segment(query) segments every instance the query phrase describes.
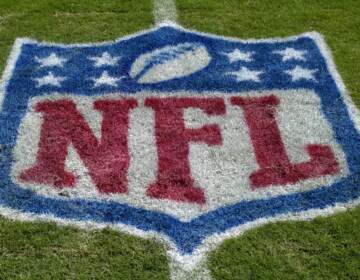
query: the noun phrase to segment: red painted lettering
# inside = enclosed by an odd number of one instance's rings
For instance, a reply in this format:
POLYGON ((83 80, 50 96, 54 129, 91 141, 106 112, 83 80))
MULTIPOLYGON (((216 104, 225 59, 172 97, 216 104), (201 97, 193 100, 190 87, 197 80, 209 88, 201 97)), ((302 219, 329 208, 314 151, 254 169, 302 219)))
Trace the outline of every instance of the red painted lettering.
POLYGON ((94 103, 94 108, 102 113, 101 141, 98 141, 91 131, 90 127, 77 109, 75 104, 70 100, 63 99, 63 100, 39 102, 36 106, 36 111, 43 113, 43 120, 39 144, 39 150, 37 156, 35 165, 21 173, 20 178, 23 181, 44 184, 49 184, 58 188, 74 186, 75 180, 75 175, 64 170, 64 166, 68 151, 68 146, 72 143, 77 152, 87 168, 91 177, 99 191, 103 193, 123 193, 127 192, 127 173, 129 161, 127 138, 128 130, 128 111, 137 106, 137 101, 133 99, 111 100, 99 100, 94 103))
POLYGON ((242 107, 249 130, 250 136, 255 153, 256 159, 260 169, 252 173, 250 177, 250 181, 253 188, 265 187, 270 185, 294 183, 304 179, 312 178, 324 175, 334 174, 339 172, 339 167, 332 150, 330 146, 317 144, 308 144, 305 148, 311 159, 307 162, 292 164, 289 159, 276 121, 276 107, 279 103, 279 99, 274 95, 262 97, 231 97, 231 104, 242 107))
POLYGON ((157 181, 149 186, 147 193, 150 197, 171 199, 178 201, 201 203, 205 202, 204 191, 199 187, 195 186, 194 181, 191 175, 189 159, 189 142, 202 142, 208 145, 222 145, 222 140, 219 126, 215 124, 211 124, 205 125, 200 128, 186 128, 183 117, 184 109, 189 108, 199 108, 209 115, 220 115, 225 114, 225 104, 223 98, 147 98, 144 105, 155 109, 155 129, 158 158, 158 168, 157 181))

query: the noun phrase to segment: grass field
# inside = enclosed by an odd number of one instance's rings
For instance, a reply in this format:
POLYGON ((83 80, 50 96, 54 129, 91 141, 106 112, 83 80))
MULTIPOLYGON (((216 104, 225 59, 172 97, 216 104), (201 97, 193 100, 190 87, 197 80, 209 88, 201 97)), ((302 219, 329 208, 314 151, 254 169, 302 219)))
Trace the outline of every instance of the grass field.
MULTIPOLYGON (((145 240, 108 230, 88 232, 72 228, 58 227, 53 224, 13 222, 2 218, 0 222, 0 279, 169 279, 169 272, 165 249, 154 240, 145 240)), ((248 232, 242 236, 225 241, 219 248, 210 254, 208 265, 214 279, 360 279, 360 206, 350 211, 326 218, 318 218, 310 222, 284 222, 265 226, 248 232)), ((278 0, 274 1, 256 0, 249 1, 231 0, 224 1, 212 0, 177 0, 178 23, 187 28, 222 35, 243 38, 259 38, 292 35, 314 30, 323 34, 332 51, 340 73, 356 104, 360 109, 360 0, 278 0)), ((109 40, 153 26, 152 4, 151 0, 133 1, 128 0, 116 1, 95 0, 81 1, 20 0, 14 1, 0 0, 0 69, 3 69, 11 47, 16 37, 30 37, 40 40, 60 42, 84 42, 109 40)))

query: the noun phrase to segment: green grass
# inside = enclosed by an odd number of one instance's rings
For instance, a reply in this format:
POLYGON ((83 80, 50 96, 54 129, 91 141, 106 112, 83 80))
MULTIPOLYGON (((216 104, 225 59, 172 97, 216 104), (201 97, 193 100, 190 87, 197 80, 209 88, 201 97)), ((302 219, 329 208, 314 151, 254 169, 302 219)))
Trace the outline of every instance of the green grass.
POLYGON ((311 222, 289 222, 272 224, 247 232, 243 236, 227 240, 217 250, 212 253, 209 259, 209 266, 216 279, 316 279, 360 279, 360 207, 354 210, 327 218, 318 218, 311 222))
POLYGON ((124 235, 110 230, 88 232, 71 228, 60 228, 53 224, 27 223, 12 222, 2 219, 0 223, 0 279, 131 279, 168 279, 168 268, 166 256, 162 247, 155 242, 124 235))
MULTIPOLYGON (((52 224, 15 222, 0 218, 0 279, 168 279, 169 275, 165 249, 155 241, 136 238, 108 230, 88 232, 72 228, 58 227, 52 224)), ((212 275, 216 279, 360 279, 360 206, 356 209, 327 218, 319 218, 309 222, 286 222, 268 225, 248 232, 242 236, 225 241, 218 249, 211 253, 208 262, 212 275)), ((272 0, 225 1, 211 0, 178 0, 177 4, 180 23, 185 27, 222 35, 244 38, 257 38, 292 35, 313 30, 321 32, 332 49, 339 70, 356 104, 360 107, 360 0, 272 0)), ((106 1, 102 0, 82 1, 52 1, 26 0, 18 1, 0 0, 0 68, 2 70, 15 37, 31 37, 41 40, 60 42, 83 42, 109 40, 147 28, 152 24, 152 2, 148 1, 106 1)))
POLYGON ((151 0, 143 0, 139 1, 129 0, 114 1, 108 0, 88 0, 84 1, 70 0, 0 0, 0 67, 3 68, 12 45, 16 37, 29 37, 54 42, 74 43, 77 42, 94 42, 114 39, 147 28, 153 24, 152 8, 152 4, 151 0))

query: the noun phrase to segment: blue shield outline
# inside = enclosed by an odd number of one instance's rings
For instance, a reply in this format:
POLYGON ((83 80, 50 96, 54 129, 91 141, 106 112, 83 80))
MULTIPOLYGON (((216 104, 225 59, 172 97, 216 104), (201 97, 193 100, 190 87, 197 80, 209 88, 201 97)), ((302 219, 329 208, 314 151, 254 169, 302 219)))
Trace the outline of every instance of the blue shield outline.
MULTIPOLYGON (((347 94, 321 36, 316 33, 309 33, 284 39, 258 40, 244 40, 232 39, 191 31, 175 26, 163 26, 109 43, 68 45, 41 43, 27 39, 17 39, 4 73, 2 86, 3 98, 0 129, 1 158, 0 181, 0 206, 4 209, 11 209, 28 214, 32 217, 47 216, 52 220, 91 222, 98 224, 124 226, 142 234, 157 233, 169 240, 179 255, 192 255, 200 248, 205 239, 217 234, 221 235, 235 228, 264 219, 270 220, 291 213, 298 214, 315 209, 324 211, 339 204, 352 204, 360 199, 360 153, 359 114, 347 94), (121 75, 126 74, 137 55, 149 50, 149 45, 153 49, 184 42, 197 42, 207 46, 215 61, 194 76, 152 84, 140 84, 129 78, 115 90, 132 95, 142 91, 170 92, 182 90, 195 93, 214 91, 228 93, 278 89, 313 89, 320 98, 323 113, 331 126, 336 140, 341 146, 345 154, 350 174, 329 186, 325 186, 309 191, 250 201, 244 201, 217 209, 199 216, 188 222, 182 222, 169 215, 115 202, 104 202, 81 199, 64 200, 44 197, 16 185, 11 181, 12 151, 17 139, 17 128, 26 112, 29 98, 53 91, 50 87, 38 88, 29 82, 33 67, 31 59, 35 56, 44 56, 54 51, 69 57, 74 61, 67 73, 69 78, 59 92, 90 96, 115 92, 109 88, 90 89, 89 81, 79 78, 77 65, 84 63, 84 55, 94 55, 100 50, 116 53, 120 51, 125 58, 122 65, 112 74, 121 75), (216 58, 220 51, 227 51, 237 47, 258 53, 257 64, 264 65, 269 62, 269 53, 282 48, 299 46, 309 51, 309 59, 305 66, 320 69, 317 74, 318 82, 302 81, 293 82, 279 70, 273 69, 261 84, 249 82, 239 83, 221 78, 219 74, 226 66, 221 64, 216 58), (332 110, 338 110, 335 117, 332 110)), ((55 69, 53 73, 61 75, 61 69, 55 69)), ((289 68, 295 63, 290 61, 286 63, 289 68)), ((16 216, 3 211, 2 213, 11 217, 16 216)), ((306 62, 296 62, 301 65, 306 62)))

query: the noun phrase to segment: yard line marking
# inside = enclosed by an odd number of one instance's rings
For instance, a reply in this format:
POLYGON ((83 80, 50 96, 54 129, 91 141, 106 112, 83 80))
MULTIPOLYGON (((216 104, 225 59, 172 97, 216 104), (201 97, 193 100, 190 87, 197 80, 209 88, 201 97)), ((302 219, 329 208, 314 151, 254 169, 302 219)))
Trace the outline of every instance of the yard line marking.
POLYGON ((181 264, 171 258, 170 258, 169 262, 170 272, 170 280, 212 280, 211 273, 208 267, 206 258, 199 263, 196 267, 189 270, 185 269, 184 268, 181 264))
POLYGON ((158 25, 166 23, 176 23, 177 21, 177 16, 175 0, 154 0, 154 17, 155 25, 158 25))

